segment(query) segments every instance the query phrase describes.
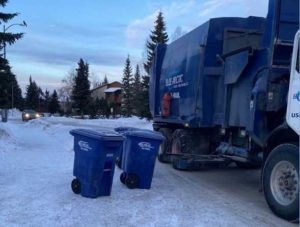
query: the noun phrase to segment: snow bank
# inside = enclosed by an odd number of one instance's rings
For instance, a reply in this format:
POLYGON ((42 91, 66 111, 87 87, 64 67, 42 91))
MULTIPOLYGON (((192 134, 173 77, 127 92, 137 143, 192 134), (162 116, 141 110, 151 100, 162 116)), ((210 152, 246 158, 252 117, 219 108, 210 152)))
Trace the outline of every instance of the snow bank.
POLYGON ((79 120, 66 118, 53 117, 37 119, 27 122, 15 120, 0 124, 0 226, 142 226, 247 226, 289 226, 290 224, 274 216, 268 208, 262 196, 258 192, 260 173, 240 170, 224 170, 191 172, 179 172, 164 164, 156 163, 151 190, 129 190, 118 180, 122 170, 116 168, 113 182, 112 193, 110 197, 100 197, 96 199, 88 199, 74 194, 71 190, 70 184, 73 177, 73 164, 74 160, 73 143, 73 137, 68 133, 71 129, 80 127, 95 128, 104 127, 108 129, 112 129, 117 126, 131 126, 145 128, 151 128, 151 123, 137 118, 94 120, 79 120))
POLYGON ((7 152, 12 150, 16 150, 17 148, 16 144, 16 140, 13 136, 12 133, 14 129, 13 124, 9 123, 0 123, 0 153, 3 152, 7 152))
POLYGON ((13 108, 15 109, 9 109, 8 114, 8 118, 11 119, 21 119, 22 117, 22 112, 20 110, 13 108))

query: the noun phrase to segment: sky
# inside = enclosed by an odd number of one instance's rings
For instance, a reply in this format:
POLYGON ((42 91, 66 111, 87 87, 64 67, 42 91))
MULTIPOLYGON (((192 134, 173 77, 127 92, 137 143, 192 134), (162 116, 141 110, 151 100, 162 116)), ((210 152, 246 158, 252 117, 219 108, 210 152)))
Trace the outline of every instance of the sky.
POLYGON ((18 0, 10 0, 2 12, 18 12, 19 16, 6 24, 22 23, 24 19, 28 27, 13 26, 8 30, 12 32, 24 32, 25 36, 15 44, 7 47, 7 57, 23 91, 28 83, 30 75, 42 89, 52 90, 61 88, 61 81, 69 72, 77 67, 77 63, 81 57, 90 64, 90 81, 102 81, 106 74, 109 81, 121 81, 125 59, 129 54, 134 69, 136 64, 142 65, 146 41, 154 24, 155 19, 160 9, 164 15, 170 42, 173 40, 175 30, 180 30, 184 33, 188 32, 205 22, 210 18, 221 17, 230 17, 267 16, 268 0, 109 0, 61 0, 57 1, 49 0, 28 0, 24 1, 18 0))

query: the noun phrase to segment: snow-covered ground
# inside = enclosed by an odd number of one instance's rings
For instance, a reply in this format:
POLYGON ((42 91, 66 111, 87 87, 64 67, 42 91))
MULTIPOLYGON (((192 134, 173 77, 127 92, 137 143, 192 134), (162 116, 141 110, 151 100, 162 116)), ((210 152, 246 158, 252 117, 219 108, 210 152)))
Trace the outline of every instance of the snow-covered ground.
POLYGON ((286 226, 293 225, 274 216, 268 208, 259 189, 259 171, 240 170, 234 167, 200 172, 179 172, 166 165, 157 162, 151 190, 130 190, 120 183, 119 178, 121 172, 117 167, 115 174, 111 196, 94 199, 89 199, 74 194, 71 190, 70 183, 73 178, 72 173, 74 153, 73 148, 73 137, 68 133, 71 129, 80 127, 106 129, 112 129, 119 126, 132 126, 147 129, 151 128, 151 123, 137 118, 101 120, 82 120, 59 117, 50 117, 23 123, 20 119, 20 114, 15 112, 12 118, 6 123, 0 123, 0 226, 286 226))

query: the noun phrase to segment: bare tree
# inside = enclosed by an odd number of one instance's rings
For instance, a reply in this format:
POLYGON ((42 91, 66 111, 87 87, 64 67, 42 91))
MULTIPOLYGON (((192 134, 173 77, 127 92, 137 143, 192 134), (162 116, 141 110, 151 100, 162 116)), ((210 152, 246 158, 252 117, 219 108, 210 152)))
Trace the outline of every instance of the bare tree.
POLYGON ((101 85, 101 83, 98 76, 97 77, 96 71, 95 73, 94 71, 90 73, 91 83, 91 88, 93 89, 101 85))
POLYGON ((71 69, 65 76, 62 80, 62 85, 60 89, 58 90, 59 98, 60 102, 64 105, 63 106, 64 111, 69 111, 71 107, 71 101, 72 91, 74 83, 74 79, 76 75, 76 73, 75 69, 71 69))

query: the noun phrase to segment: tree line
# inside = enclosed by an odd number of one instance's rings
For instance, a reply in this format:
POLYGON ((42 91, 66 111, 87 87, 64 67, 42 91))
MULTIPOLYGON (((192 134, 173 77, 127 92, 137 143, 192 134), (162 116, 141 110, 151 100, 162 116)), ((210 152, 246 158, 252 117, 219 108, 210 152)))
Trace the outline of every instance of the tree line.
MULTIPOLYGON (((101 99, 97 98, 95 99, 91 98, 91 90, 90 88, 91 84, 89 78, 89 64, 82 59, 79 60, 78 65, 75 71, 69 73, 62 81, 64 85, 61 89, 60 93, 69 110, 66 112, 77 111, 79 115, 89 114, 92 119, 98 115, 108 117, 111 115, 120 114, 126 117, 129 117, 133 115, 143 118, 151 119, 151 114, 149 108, 149 93, 150 71, 154 56, 156 47, 159 43, 163 44, 168 42, 168 35, 166 31, 166 25, 164 21, 163 13, 159 12, 154 25, 154 29, 152 30, 146 45, 147 49, 147 57, 146 61, 143 65, 145 71, 145 75, 141 75, 140 67, 137 63, 134 70, 132 69, 132 65, 129 54, 126 59, 123 72, 122 83, 123 86, 122 91, 122 100, 120 112, 116 113, 116 104, 107 102, 107 100, 103 98, 101 99)), ((107 84, 108 82, 107 76, 105 76, 104 81, 99 85, 107 84)))
MULTIPOLYGON (((134 115, 144 118, 151 118, 149 107, 149 92, 150 70, 154 56, 157 43, 168 43, 168 35, 166 31, 166 25, 164 21, 163 13, 159 12, 154 24, 154 29, 152 30, 146 45, 147 51, 147 58, 143 64, 145 73, 142 73, 139 65, 135 66, 134 71, 129 54, 125 61, 122 82, 123 86, 122 91, 122 101, 119 113, 115 111, 117 108, 115 103, 110 103, 105 99, 91 98, 91 83, 89 79, 89 64, 82 59, 79 60, 76 70, 69 73, 67 77, 63 79, 63 85, 58 91, 54 90, 51 94, 48 90, 43 91, 30 76, 29 83, 26 87, 25 98, 23 98, 21 89, 17 81, 16 76, 12 72, 9 63, 3 54, 0 55, 0 108, 9 108, 13 107, 21 110, 27 108, 45 112, 56 113, 65 113, 69 114, 76 112, 81 115, 88 114, 93 118, 99 116, 109 117, 111 115, 121 114, 127 117, 134 115)), ((10 33, 0 32, 0 54, 8 43, 10 45, 23 37, 23 33, 10 33)), ((6 13, 0 12, 0 24, 6 23, 18 15, 17 13, 6 13)), ((9 0, 0 0, 0 6, 4 8, 9 0)), ((104 81, 98 85, 108 84, 108 78, 105 76, 104 81)))
MULTIPOLYGON (((28 108, 38 110, 42 110, 53 113, 58 112, 59 110, 58 96, 55 89, 51 96, 47 89, 45 94, 30 77, 29 84, 26 88, 26 96, 27 97, 23 98, 21 89, 16 78, 16 75, 11 71, 11 67, 5 55, 5 48, 7 44, 10 45, 14 44, 15 42, 23 37, 24 33, 14 33, 6 32, 4 29, 0 34, 0 52, 4 54, 0 54, 0 108, 17 108, 21 110, 28 108)), ((0 12, 0 24, 3 25, 18 16, 18 13, 12 13, 0 12)), ((7 4, 9 0, 0 0, 0 7, 4 8, 7 4)))
POLYGON ((142 118, 152 119, 151 118, 149 103, 149 92, 150 72, 152 64, 154 59, 155 51, 157 44, 163 44, 167 43, 169 39, 166 30, 166 26, 162 12, 159 12, 154 24, 154 29, 152 30, 146 45, 147 51, 147 57, 146 61, 143 65, 146 73, 142 77, 140 74, 140 70, 138 64, 136 67, 135 74, 132 73, 132 69, 131 62, 129 56, 127 57, 124 68, 123 75, 123 96, 122 111, 124 115, 129 117, 133 115, 136 115, 142 118))

